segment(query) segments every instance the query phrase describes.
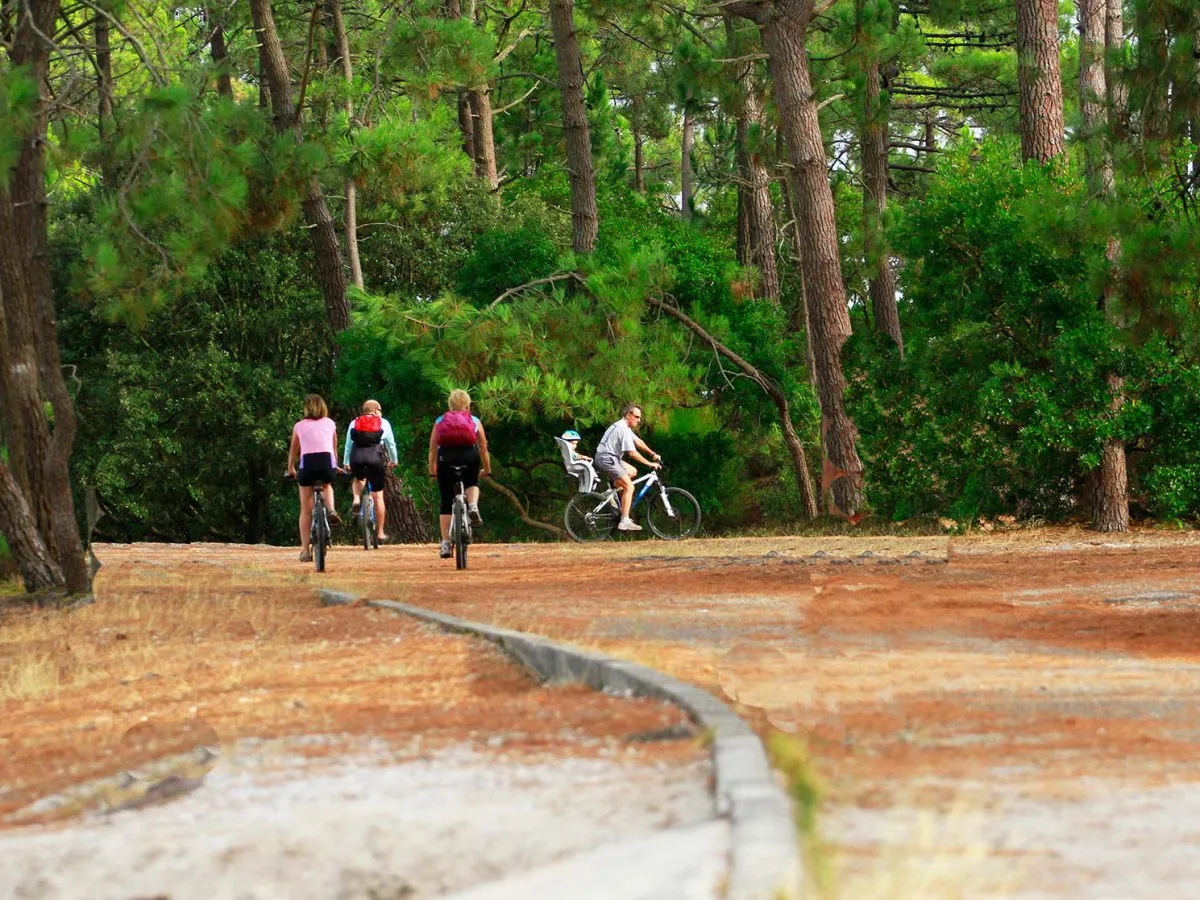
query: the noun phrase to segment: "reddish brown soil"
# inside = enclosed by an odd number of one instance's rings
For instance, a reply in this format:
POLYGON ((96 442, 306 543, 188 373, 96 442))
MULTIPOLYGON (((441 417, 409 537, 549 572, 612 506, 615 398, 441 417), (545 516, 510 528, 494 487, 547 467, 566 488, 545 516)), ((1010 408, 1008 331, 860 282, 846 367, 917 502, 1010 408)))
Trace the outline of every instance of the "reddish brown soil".
MULTIPOLYGON (((376 736, 413 755, 460 743, 509 756, 616 754, 634 761, 692 760, 705 753, 696 739, 628 743, 627 737, 685 722, 678 710, 662 703, 611 697, 576 686, 543 688, 490 644, 440 632, 393 613, 356 607, 321 608, 310 581, 291 561, 291 551, 204 547, 110 548, 100 551, 105 563, 96 582, 96 604, 71 612, 38 612, 9 605, 0 620, 0 820, 38 797, 201 744, 229 748, 239 737, 274 738, 299 735, 376 736)), ((336 740, 313 745, 313 754, 339 753, 336 740)))
MULTIPOLYGON (((1054 805, 1044 816, 1065 816, 1060 839, 1069 842, 1072 828, 1060 805, 1081 797, 1086 778, 1141 791, 1198 780, 1191 761, 1200 749, 1200 578, 1200 542, 1195 535, 1144 534, 1107 542, 1079 532, 1043 532, 955 540, 949 554, 890 560, 849 555, 841 539, 841 564, 815 560, 793 539, 671 545, 650 541, 593 547, 476 546, 468 572, 453 572, 427 548, 392 548, 367 563, 347 552, 338 554, 328 581, 378 597, 392 597, 468 618, 541 633, 644 662, 731 699, 764 735, 777 729, 795 733, 809 743, 830 810, 918 807, 944 812, 963 803, 988 809, 1016 796, 1054 805)), ((1095 874, 1076 872, 1063 880, 1066 897, 1083 888, 1095 874)), ((1117 834, 1094 841, 1099 856, 1121 842, 1117 834)), ((865 551, 885 542, 864 538, 852 546, 865 551)), ((885 552, 904 558, 902 541, 885 552)), ((1055 860, 1060 849, 1038 851, 1055 860)), ((1126 826, 1122 812, 1111 828, 1126 826)))
MULTIPOLYGON (((1200 536, 1145 533, 1107 541, 1074 530, 956 538, 949 553, 925 539, 919 557, 908 559, 905 541, 837 538, 824 560, 811 557, 820 542, 784 538, 672 544, 649 540, 592 546, 475 545, 469 571, 457 572, 430 547, 386 547, 377 553, 336 547, 323 577, 294 561, 294 549, 104 547, 99 609, 116 609, 137 579, 159 579, 150 596, 245 594, 250 607, 266 596, 285 614, 275 628, 243 612, 260 637, 230 636, 228 652, 200 643, 205 659, 180 658, 170 679, 107 684, 104 695, 64 691, 52 702, 1 705, 0 748, 28 773, 40 752, 72 754, 89 721, 113 740, 147 708, 197 709, 219 733, 376 730, 460 736, 519 728, 527 745, 578 753, 577 742, 555 743, 560 717, 571 713, 578 733, 613 736, 655 727, 671 718, 662 709, 579 695, 560 705, 530 685, 493 653, 359 605, 336 610, 315 610, 312 587, 331 586, 374 598, 398 599, 460 616, 551 636, 646 663, 729 698, 761 732, 792 731, 808 743, 825 786, 826 809, 869 811, 916 805, 942 811, 964 798, 988 810, 1009 796, 1060 805, 1082 795, 1086 778, 1144 790, 1196 781, 1191 761, 1200 749, 1200 578, 1200 536), (232 662, 252 657, 257 675, 232 680, 232 662), (264 690, 263 715, 240 699, 264 690), (100 695, 111 708, 108 723, 95 711, 100 695), (308 706, 300 713, 285 708, 294 695, 308 706), (189 666, 213 667, 201 680, 189 666)), ((1063 896, 1080 895, 1090 875, 1062 876, 1063 896)), ((223 627, 245 629, 234 616, 223 627)))

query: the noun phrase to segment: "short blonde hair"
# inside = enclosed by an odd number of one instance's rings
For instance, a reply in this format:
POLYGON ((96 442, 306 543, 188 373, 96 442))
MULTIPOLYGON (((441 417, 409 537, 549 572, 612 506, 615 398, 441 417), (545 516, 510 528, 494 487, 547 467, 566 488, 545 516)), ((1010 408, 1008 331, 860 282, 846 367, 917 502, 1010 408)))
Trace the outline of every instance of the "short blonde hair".
POLYGON ((448 399, 448 409, 452 411, 463 411, 468 410, 471 404, 471 400, 470 395, 464 390, 460 389, 456 389, 450 392, 448 399))
POLYGON ((305 418, 312 419, 318 419, 325 418, 328 414, 328 409, 326 403, 320 395, 314 394, 310 394, 305 397, 303 408, 305 418))
POLYGON ((377 413, 381 412, 381 406, 379 402, 373 399, 369 399, 364 401, 361 407, 362 413, 367 414, 377 413))

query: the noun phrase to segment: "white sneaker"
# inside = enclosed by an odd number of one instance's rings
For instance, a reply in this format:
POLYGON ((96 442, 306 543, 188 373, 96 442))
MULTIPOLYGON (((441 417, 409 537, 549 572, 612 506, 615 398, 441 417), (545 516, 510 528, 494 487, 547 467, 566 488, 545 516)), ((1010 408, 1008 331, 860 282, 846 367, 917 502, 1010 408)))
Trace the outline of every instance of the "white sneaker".
POLYGON ((617 527, 618 530, 625 531, 641 531, 642 527, 634 522, 630 518, 626 517, 621 519, 617 527))

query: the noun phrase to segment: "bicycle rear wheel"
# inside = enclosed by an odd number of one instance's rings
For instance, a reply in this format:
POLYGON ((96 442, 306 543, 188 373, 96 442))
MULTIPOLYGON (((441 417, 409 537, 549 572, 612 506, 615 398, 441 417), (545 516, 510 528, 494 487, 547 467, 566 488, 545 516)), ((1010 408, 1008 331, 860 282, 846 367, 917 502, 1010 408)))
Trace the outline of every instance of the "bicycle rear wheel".
POLYGON ((315 570, 321 574, 325 571, 326 554, 330 531, 326 513, 323 503, 314 503, 313 514, 313 530, 312 551, 315 570))
POLYGON ((467 512, 465 503, 460 499, 455 499, 452 511, 452 521, 451 525, 456 565, 457 570, 467 569, 467 557, 468 535, 467 512))
POLYGON ((368 494, 362 498, 360 508, 360 522, 362 530, 362 536, 364 549, 368 551, 372 549, 374 535, 374 516, 373 499, 368 494))
POLYGON ((575 494, 567 504, 564 519, 567 530, 573 539, 582 542, 603 540, 611 537, 619 519, 619 509, 615 504, 617 500, 607 501, 605 495, 592 492, 575 494))
POLYGON ((667 487, 650 499, 647 512, 647 522, 652 532, 660 538, 671 540, 681 539, 693 536, 698 529, 701 518, 699 504, 691 494, 682 488, 674 487, 667 487), (671 507, 669 512, 663 497, 664 491, 671 507))

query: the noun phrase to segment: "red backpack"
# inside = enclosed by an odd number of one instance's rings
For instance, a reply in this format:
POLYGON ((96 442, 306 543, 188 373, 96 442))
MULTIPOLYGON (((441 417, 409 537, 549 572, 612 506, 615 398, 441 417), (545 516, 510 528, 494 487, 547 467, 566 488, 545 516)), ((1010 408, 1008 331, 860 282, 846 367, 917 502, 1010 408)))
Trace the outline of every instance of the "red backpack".
POLYGON ((382 419, 379 415, 365 414, 356 418, 351 425, 351 438, 354 446, 367 447, 380 444, 383 435, 382 426, 382 419))
POLYGON ((477 431, 475 423, 469 411, 460 410, 446 412, 435 426, 435 434, 438 446, 444 447, 465 446, 476 444, 477 439, 477 431))

